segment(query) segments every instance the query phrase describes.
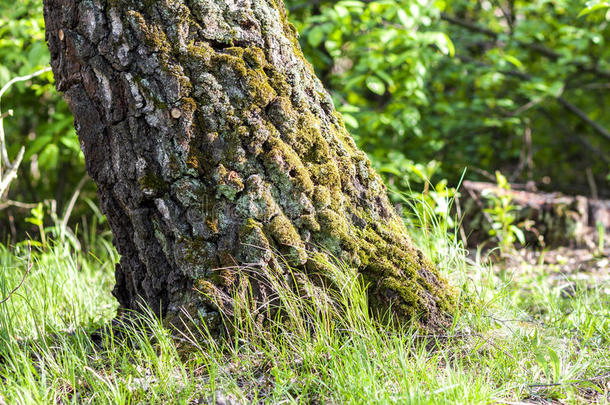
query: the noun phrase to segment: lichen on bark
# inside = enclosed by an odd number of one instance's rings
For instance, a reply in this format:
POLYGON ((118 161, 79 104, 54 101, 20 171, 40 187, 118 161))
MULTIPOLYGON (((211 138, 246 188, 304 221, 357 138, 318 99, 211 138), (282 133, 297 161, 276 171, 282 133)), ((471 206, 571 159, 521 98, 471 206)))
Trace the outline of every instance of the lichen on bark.
MULTIPOLYGON (((385 187, 364 153, 357 149, 333 103, 300 50, 294 27, 287 20, 283 3, 273 0, 163 0, 158 2, 139 0, 44 0, 47 35, 58 90, 63 91, 74 115, 88 170, 98 186, 102 210, 107 214, 121 258, 116 271, 117 282, 114 292, 123 308, 137 308, 140 299, 165 316, 176 317, 184 307, 213 320, 219 309, 200 290, 216 291, 229 296, 236 279, 230 269, 236 266, 281 268, 283 261, 307 275, 325 271, 318 258, 332 256, 357 269, 367 284, 372 310, 383 314, 389 310, 399 319, 416 319, 423 328, 439 329, 447 325, 453 305, 452 290, 408 237, 403 223, 388 201, 385 187)), ((262 301, 267 293, 254 291, 262 301)))

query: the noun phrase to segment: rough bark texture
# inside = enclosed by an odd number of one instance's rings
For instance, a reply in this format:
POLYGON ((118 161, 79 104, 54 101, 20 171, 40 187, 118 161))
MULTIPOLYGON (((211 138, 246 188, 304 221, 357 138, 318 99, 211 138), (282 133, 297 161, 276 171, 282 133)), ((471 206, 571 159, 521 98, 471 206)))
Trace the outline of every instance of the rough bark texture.
MULTIPOLYGON (((57 85, 73 111, 89 174, 98 186, 102 209, 107 215, 122 260, 116 269, 115 295, 124 308, 137 308, 140 299, 165 316, 176 317, 181 307, 214 323, 219 311, 202 293, 228 295, 237 282, 235 266, 282 268, 280 256, 303 274, 323 276, 329 254, 358 269, 368 284, 372 308, 382 313, 390 308, 397 319, 418 319, 423 328, 438 329, 445 326, 454 301, 450 289, 406 234, 404 225, 389 203, 383 183, 362 151, 357 150, 332 102, 300 50, 294 28, 287 20, 284 5, 278 0, 44 0, 47 38, 57 85)), ((263 303, 271 294, 251 270, 255 297, 263 303)))

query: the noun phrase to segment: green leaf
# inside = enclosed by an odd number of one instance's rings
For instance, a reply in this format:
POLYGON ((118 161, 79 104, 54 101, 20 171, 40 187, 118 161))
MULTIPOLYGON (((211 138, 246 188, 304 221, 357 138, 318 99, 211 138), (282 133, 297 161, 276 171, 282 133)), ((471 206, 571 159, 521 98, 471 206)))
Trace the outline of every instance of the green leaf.
POLYGON ((553 82, 548 88, 548 93, 552 95, 554 97, 559 97, 562 93, 564 88, 564 84, 562 82, 556 81, 558 82, 553 82))
POLYGON ((399 8, 397 12, 397 16, 401 24, 406 28, 410 27, 413 23, 413 19, 407 15, 407 13, 403 10, 405 9, 399 8))
POLYGON ((549 372, 548 363, 546 358, 541 352, 537 352, 536 355, 536 361, 539 366, 543 371, 547 379, 549 376, 549 372))
POLYGON ((509 230, 514 234, 517 239, 521 244, 521 245, 525 245, 525 239, 524 232, 519 228, 515 225, 510 225, 509 230))
POLYGON ((341 1, 337 4, 339 4, 345 7, 350 8, 360 9, 364 8, 364 4, 362 1, 348 0, 343 0, 345 1, 341 1))
POLYGON ((315 26, 310 30, 309 31, 307 37, 307 41, 311 46, 315 48, 317 47, 322 43, 326 36, 326 34, 325 30, 323 26, 315 26))
POLYGON ((357 129, 359 126, 358 122, 354 116, 349 114, 343 113, 342 114, 342 115, 346 125, 354 129, 357 129))
POLYGON ((51 169, 56 167, 57 165, 59 153, 59 149, 57 145, 51 143, 46 146, 43 151, 39 154, 39 158, 38 160, 39 164, 42 169, 51 169))
POLYGON ((523 64, 520 60, 513 56, 508 54, 504 54, 504 59, 508 62, 512 64, 519 69, 523 69, 524 65, 523 64))
POLYGON ((553 378, 554 382, 558 382, 560 377, 561 365, 560 359, 556 352, 552 349, 549 346, 548 350, 550 359, 550 361, 552 368, 553 378))
POLYGON ((340 18, 344 18, 349 15, 349 10, 344 6, 340 3, 338 4, 336 4, 334 8, 340 18))
POLYGON ((34 154, 36 154, 53 141, 53 136, 50 134, 40 136, 36 137, 32 143, 27 147, 26 152, 24 156, 24 160, 28 161, 34 154))
POLYGON ((386 73, 385 71, 381 70, 376 70, 375 73, 377 75, 381 78, 387 83, 389 87, 393 87, 394 86, 394 82, 391 76, 386 73))
POLYGON ((368 76, 366 80, 366 85, 369 90, 378 95, 383 95, 386 91, 386 87, 383 81, 376 76, 368 76))
POLYGON ((60 143, 66 147, 68 149, 75 152, 79 152, 80 150, 80 145, 76 134, 72 131, 66 135, 61 137, 60 139, 60 143))
POLYGON ((606 2, 602 2, 589 6, 585 7, 587 8, 582 9, 578 15, 578 17, 581 17, 592 13, 601 10, 605 9, 610 8, 610 3, 606 2))
POLYGON ((447 55, 451 57, 455 57, 455 47, 452 41, 449 36, 445 33, 441 34, 444 39, 444 48, 441 48, 441 52, 442 51, 447 55))

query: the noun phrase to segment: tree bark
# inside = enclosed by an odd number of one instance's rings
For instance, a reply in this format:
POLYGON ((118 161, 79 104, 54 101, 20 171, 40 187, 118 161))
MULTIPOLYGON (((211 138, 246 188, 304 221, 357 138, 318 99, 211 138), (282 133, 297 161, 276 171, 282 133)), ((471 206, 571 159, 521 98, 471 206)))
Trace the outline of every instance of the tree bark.
POLYGON ((286 271, 287 265, 308 277, 324 276, 327 261, 337 259, 358 270, 367 284, 372 311, 391 314, 401 320, 414 319, 428 331, 446 327, 454 302, 451 289, 408 237, 403 223, 389 203, 384 185, 363 152, 357 149, 333 103, 301 52, 294 26, 287 21, 285 8, 281 0, 44 0, 47 37, 56 84, 72 109, 88 172, 98 186, 101 206, 109 221, 121 259, 116 268, 116 285, 113 292, 123 308, 137 309, 141 300, 165 317, 177 318, 182 310, 204 318, 212 327, 219 317, 219 306, 209 299, 210 294, 229 297, 238 282, 239 268, 248 267, 255 300, 263 304, 272 294, 261 280, 264 268, 286 271))

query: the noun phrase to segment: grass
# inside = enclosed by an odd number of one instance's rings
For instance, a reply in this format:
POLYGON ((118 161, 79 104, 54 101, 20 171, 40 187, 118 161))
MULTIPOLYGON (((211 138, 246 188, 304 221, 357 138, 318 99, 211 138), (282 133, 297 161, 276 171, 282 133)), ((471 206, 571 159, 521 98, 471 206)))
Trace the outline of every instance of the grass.
MULTIPOLYGON (((454 325, 441 336, 423 336, 406 326, 392 328, 377 324, 368 316, 365 289, 350 269, 336 263, 332 277, 342 290, 327 294, 305 284, 308 299, 296 296, 281 277, 269 276, 286 317, 264 328, 256 322, 255 310, 248 300, 247 285, 235 299, 240 303, 231 317, 232 336, 225 344, 212 340, 204 329, 172 333, 146 309, 125 321, 115 321, 113 327, 100 328, 114 317, 117 305, 110 294, 117 255, 104 235, 88 243, 91 252, 83 253, 73 241, 55 233, 55 241, 33 250, 30 259, 33 266, 22 287, 0 307, 0 404, 87 403, 119 404, 148 403, 349 403, 477 404, 531 402, 610 403, 610 286, 607 280, 584 279, 567 273, 566 280, 576 280, 569 296, 547 276, 555 271, 551 266, 533 264, 512 270, 477 259, 467 259, 464 252, 446 233, 441 221, 425 215, 420 217, 419 241, 460 291, 460 312, 456 314, 454 325)), ((24 244, 0 248, 0 299, 20 283, 28 267, 28 248, 24 244)))

